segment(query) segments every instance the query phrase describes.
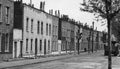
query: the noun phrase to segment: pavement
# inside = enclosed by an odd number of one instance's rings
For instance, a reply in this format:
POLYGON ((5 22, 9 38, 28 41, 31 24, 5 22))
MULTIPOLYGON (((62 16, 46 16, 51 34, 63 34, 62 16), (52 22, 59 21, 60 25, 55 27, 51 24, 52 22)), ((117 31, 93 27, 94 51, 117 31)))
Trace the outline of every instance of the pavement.
MULTIPOLYGON (((74 57, 74 60, 78 61, 79 60, 75 58, 79 57, 81 58, 80 60, 84 61, 85 60, 86 62, 86 59, 92 62, 87 62, 73 63, 68 63, 65 65, 69 65, 70 68, 77 66, 75 67, 81 67, 79 68, 84 67, 82 69, 84 68, 89 69, 108 69, 107 66, 108 68, 107 56, 102 56, 104 55, 101 56, 100 54, 103 54, 103 51, 98 51, 100 52, 96 52, 88 55, 90 55, 90 59, 89 56, 85 58, 84 57, 80 57, 81 56, 85 56, 89 53, 87 52, 80 53, 80 55, 73 54, 69 54, 56 56, 45 57, 41 57, 36 59, 26 59, 14 60, 16 61, 12 60, 14 61, 2 62, 0 64, 0 69, 4 69, 11 68, 12 69, 12 67, 16 67, 20 66, 29 65, 42 63, 46 63, 51 61, 62 60, 60 59, 70 58, 71 59, 72 57, 72 62, 74 57), (101 60, 105 62, 102 62, 102 64, 94 62, 93 61, 93 60, 98 61, 98 58, 101 62, 101 60), (96 66, 96 68, 93 68, 93 66, 96 66), (94 58, 96 57, 97 59, 94 58), (95 56, 97 55, 97 57, 95 56), (106 59, 103 59, 104 58, 106 59)), ((120 57, 112 57, 112 69, 120 69, 120 57)))
MULTIPOLYGON (((63 54, 65 55, 61 55, 57 56, 59 55, 55 56, 50 56, 46 57, 48 56, 44 57, 40 57, 36 59, 25 59, 21 58, 19 59, 7 60, 7 62, 1 62, 0 65, 0 69, 4 69, 14 67, 28 65, 40 63, 43 63, 53 61, 62 59, 74 57, 79 55, 72 54, 65 54, 67 55, 63 54)), ((89 54, 86 52, 82 53, 80 55, 89 54)))
MULTIPOLYGON (((112 57, 112 67, 111 65, 112 69, 120 69, 120 57, 118 56, 116 57, 112 57)), ((108 62, 106 62, 102 68, 103 69, 108 69, 108 62)))

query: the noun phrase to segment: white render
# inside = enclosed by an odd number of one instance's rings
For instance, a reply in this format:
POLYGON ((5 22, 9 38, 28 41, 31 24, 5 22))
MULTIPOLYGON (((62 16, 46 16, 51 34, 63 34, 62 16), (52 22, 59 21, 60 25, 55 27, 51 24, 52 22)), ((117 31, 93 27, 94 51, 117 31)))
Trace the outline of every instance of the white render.
POLYGON ((18 29, 14 29, 13 32, 13 39, 16 40, 22 40, 22 30, 18 29))
POLYGON ((22 30, 20 29, 14 29, 13 32, 13 58, 20 57, 20 51, 21 49, 20 50, 21 44, 20 43, 22 40, 22 30), (16 46, 15 44, 16 41, 16 46))
MULTIPOLYGON (((47 15, 50 15, 46 13, 41 11, 38 9, 31 7, 27 5, 24 5, 24 9, 23 12, 24 10, 23 19, 23 27, 24 25, 23 30, 23 56, 25 56, 34 55, 35 53, 35 39, 37 39, 37 53, 38 55, 43 54, 44 54, 44 41, 46 38, 46 53, 50 53, 48 51, 48 40, 50 40, 50 47, 51 45, 52 31, 50 37, 49 35, 46 35, 46 24, 47 22, 49 26, 50 23, 51 25, 52 26, 52 20, 48 18, 47 19, 47 15), (27 16, 29 18, 28 29, 29 32, 26 32, 26 20, 27 16), (37 31, 37 22, 40 21, 40 30, 39 28, 40 32, 38 35, 37 31), (33 19, 33 33, 31 33, 31 19, 33 19), (43 23, 43 36, 41 33, 41 20, 43 23), (26 52, 26 39, 28 39, 28 52, 26 52), (40 49, 40 40, 42 40, 42 51, 38 50, 40 49), (32 49, 33 48, 31 53, 31 51, 30 47, 31 49, 31 44, 30 40, 33 39, 32 49)), ((52 28, 51 26, 51 31, 52 29, 52 28)))

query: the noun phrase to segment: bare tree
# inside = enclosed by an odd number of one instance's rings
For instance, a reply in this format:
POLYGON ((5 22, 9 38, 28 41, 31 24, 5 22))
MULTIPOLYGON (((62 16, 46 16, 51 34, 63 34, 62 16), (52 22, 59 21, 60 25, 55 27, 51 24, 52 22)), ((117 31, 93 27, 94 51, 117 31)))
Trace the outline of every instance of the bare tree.
POLYGON ((107 20, 108 34, 108 43, 109 49, 108 64, 108 69, 112 69, 111 65, 112 65, 111 59, 112 61, 111 56, 111 39, 110 41, 111 33, 111 26, 113 22, 112 21, 117 15, 119 13, 120 9, 120 0, 83 0, 83 1, 82 5, 81 3, 82 7, 80 7, 80 10, 87 12, 93 13, 97 14, 97 15, 102 17, 102 18, 107 20))

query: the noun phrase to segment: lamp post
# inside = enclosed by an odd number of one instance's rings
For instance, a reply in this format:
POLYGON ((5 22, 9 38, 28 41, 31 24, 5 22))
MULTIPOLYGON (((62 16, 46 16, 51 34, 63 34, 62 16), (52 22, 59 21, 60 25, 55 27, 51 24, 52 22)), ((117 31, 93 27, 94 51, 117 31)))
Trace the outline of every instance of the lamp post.
POLYGON ((94 48, 93 50, 94 46, 94 22, 92 22, 93 27, 92 30, 92 54, 93 52, 94 48))

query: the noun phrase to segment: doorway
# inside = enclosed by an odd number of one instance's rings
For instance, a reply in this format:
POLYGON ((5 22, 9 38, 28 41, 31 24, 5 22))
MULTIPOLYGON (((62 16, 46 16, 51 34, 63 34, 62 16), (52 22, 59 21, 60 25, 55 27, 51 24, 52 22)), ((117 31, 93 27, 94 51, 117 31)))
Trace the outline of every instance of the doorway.
POLYGON ((44 54, 46 54, 46 38, 44 41, 44 54))
POLYGON ((23 41, 20 41, 20 57, 22 57, 22 53, 23 41))
POLYGON ((37 56, 37 39, 35 39, 35 59, 37 56))
POLYGON ((14 57, 17 58, 17 42, 14 42, 14 57))

